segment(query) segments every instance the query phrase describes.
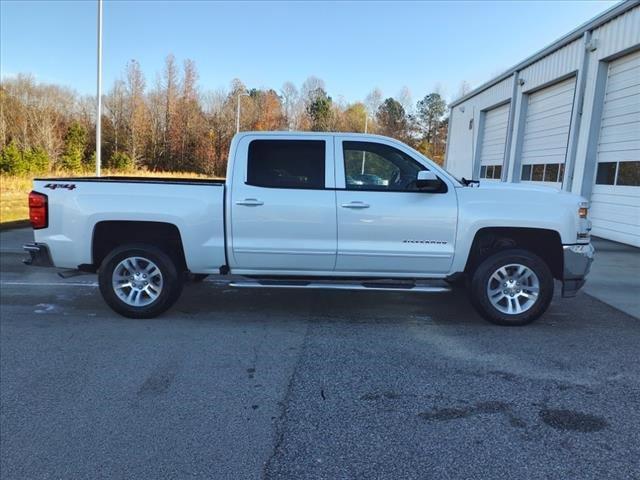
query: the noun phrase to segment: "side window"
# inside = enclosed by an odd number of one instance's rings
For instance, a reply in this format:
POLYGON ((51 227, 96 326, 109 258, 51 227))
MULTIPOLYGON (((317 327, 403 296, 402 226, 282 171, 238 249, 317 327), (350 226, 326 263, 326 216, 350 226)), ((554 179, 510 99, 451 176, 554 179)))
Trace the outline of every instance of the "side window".
POLYGON ((391 146, 370 142, 360 142, 344 141, 343 150, 346 185, 346 190, 415 191, 419 191, 416 185, 417 173, 425 168, 403 152, 391 146))
POLYGON ((325 140, 255 140, 249 143, 247 173, 247 184, 256 186, 280 188, 324 189, 325 185, 325 140))

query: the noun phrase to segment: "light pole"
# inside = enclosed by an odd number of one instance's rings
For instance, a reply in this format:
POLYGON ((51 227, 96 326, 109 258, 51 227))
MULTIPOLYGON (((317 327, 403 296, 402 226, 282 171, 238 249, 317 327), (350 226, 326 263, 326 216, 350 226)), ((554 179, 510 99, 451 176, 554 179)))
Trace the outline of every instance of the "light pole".
POLYGON ((250 96, 248 93, 244 92, 243 93, 239 93, 237 96, 237 105, 236 126, 236 132, 237 134, 240 130, 240 100, 242 96, 250 96))
MULTIPOLYGON (((361 170, 361 174, 364 174, 365 168, 365 151, 363 151, 362 154, 361 170)), ((365 135, 367 133, 368 123, 368 113, 365 109, 365 122, 364 131, 365 135)))
POLYGON ((97 28, 98 32, 97 45, 97 101, 96 124, 96 176, 101 176, 101 123, 102 101, 101 97, 102 83, 102 14, 103 4, 102 0, 98 0, 98 23, 97 28))

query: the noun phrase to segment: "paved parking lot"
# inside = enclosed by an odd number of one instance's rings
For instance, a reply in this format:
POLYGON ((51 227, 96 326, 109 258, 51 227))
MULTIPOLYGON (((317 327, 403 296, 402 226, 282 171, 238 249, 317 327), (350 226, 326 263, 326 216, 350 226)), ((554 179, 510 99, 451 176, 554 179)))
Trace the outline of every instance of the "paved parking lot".
POLYGON ((640 478, 640 321, 582 293, 576 299, 555 300, 546 316, 527 328, 503 328, 490 325, 476 315, 459 292, 432 296, 402 293, 234 290, 208 282, 187 287, 177 307, 159 319, 142 321, 119 318, 104 306, 91 275, 61 280, 50 270, 24 268, 5 241, 1 255, 0 382, 0 471, 3 479, 72 478, 327 478, 554 478, 563 479, 640 478))

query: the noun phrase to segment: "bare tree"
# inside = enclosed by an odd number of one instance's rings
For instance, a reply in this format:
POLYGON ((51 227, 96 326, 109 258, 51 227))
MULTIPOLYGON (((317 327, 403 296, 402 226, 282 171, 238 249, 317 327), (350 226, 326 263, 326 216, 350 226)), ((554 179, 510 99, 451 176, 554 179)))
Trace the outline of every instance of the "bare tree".
MULTIPOLYGON (((375 118, 376 115, 379 108, 382 103, 383 97, 382 91, 376 87, 365 97, 364 103, 366 107, 369 116, 375 118)), ((371 128, 370 131, 374 131, 371 128)))
POLYGON ((396 97, 398 102, 401 104, 407 114, 411 114, 413 107, 413 103, 412 96, 411 92, 407 86, 403 86, 399 92, 396 97))
POLYGON ((148 111, 144 96, 145 86, 145 80, 139 64, 136 60, 131 60, 127 65, 126 71, 127 115, 127 126, 128 136, 127 143, 129 155, 135 164, 139 164, 141 159, 145 134, 149 126, 148 116, 148 111))
POLYGON ((296 105, 299 100, 299 95, 298 90, 292 82, 286 81, 281 88, 281 94, 283 103, 284 111, 286 117, 288 129, 291 130, 295 129, 296 123, 296 113, 297 115, 296 105))
POLYGON ((308 103, 316 99, 314 97, 319 90, 326 91, 326 87, 325 82, 321 79, 317 77, 313 76, 309 76, 302 85, 301 90, 301 96, 304 101, 308 103))
POLYGON ((165 168, 170 167, 173 154, 172 148, 173 144, 173 134, 175 130, 173 122, 175 115, 176 106, 178 94, 178 87, 179 81, 175 58, 171 53, 166 57, 162 83, 164 102, 163 111, 164 115, 163 136, 163 149, 161 153, 162 163, 165 168))
POLYGON ((112 147, 114 153, 118 153, 120 149, 120 143, 122 139, 121 133, 125 128, 125 114, 126 93, 125 84, 122 80, 118 79, 114 83, 111 89, 104 99, 105 115, 111 124, 112 130, 112 135, 109 135, 106 139, 113 140, 112 147))

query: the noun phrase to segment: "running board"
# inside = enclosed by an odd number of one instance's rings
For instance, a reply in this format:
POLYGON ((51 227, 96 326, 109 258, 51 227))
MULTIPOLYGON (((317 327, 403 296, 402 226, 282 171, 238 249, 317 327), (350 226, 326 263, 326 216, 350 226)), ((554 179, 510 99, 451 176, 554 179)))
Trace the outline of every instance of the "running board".
POLYGON ((436 284, 432 285, 427 284, 423 284, 392 282, 343 282, 292 280, 293 281, 279 280, 244 280, 242 281, 232 281, 228 285, 235 288, 282 288, 305 289, 359 290, 376 291, 397 291, 410 292, 433 293, 448 292, 452 289, 445 285, 436 284))

